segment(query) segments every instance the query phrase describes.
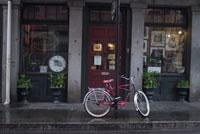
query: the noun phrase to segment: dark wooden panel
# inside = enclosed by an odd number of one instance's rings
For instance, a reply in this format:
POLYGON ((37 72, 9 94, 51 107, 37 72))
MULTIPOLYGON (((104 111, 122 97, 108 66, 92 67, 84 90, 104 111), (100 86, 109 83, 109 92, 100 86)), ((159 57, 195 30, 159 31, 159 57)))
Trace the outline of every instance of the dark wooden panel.
POLYGON ((154 94, 153 99, 157 101, 176 101, 178 100, 178 96, 176 88, 176 85, 179 80, 185 79, 185 76, 183 75, 163 75, 158 78, 158 80, 160 85, 158 89, 155 90, 154 94))
MULTIPOLYGON (((32 88, 30 90, 28 99, 30 100, 28 101, 35 102, 53 102, 53 94, 50 88, 49 87, 49 83, 48 76, 50 75, 46 74, 30 74, 28 75, 31 80, 32 84, 32 88)), ((62 95, 60 99, 62 102, 66 102, 67 100, 67 91, 65 88, 63 92, 62 90, 62 95)))

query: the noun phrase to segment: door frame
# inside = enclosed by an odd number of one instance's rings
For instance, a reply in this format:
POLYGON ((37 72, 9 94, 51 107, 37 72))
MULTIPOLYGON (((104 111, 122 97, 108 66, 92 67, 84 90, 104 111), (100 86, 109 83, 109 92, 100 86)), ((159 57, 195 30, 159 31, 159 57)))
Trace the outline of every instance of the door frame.
MULTIPOLYGON (((89 38, 88 36, 90 23, 89 20, 89 13, 90 9, 100 9, 98 8, 105 10, 110 8, 110 4, 102 4, 92 3, 88 3, 83 9, 83 30, 82 39, 83 43, 82 52, 82 57, 81 76, 81 102, 83 99, 85 94, 87 93, 88 89, 87 82, 88 84, 88 73, 87 68, 88 70, 87 62, 84 61, 87 60, 88 56, 88 48, 89 38)), ((122 4, 121 6, 121 10, 125 10, 126 14, 125 19, 123 23, 122 28, 125 29, 123 32, 125 39, 125 51, 127 51, 123 54, 125 54, 125 69, 124 71, 126 76, 129 76, 130 72, 130 65, 129 67, 130 62, 130 58, 131 42, 131 9, 129 5, 127 4, 122 4)), ((97 23, 96 25, 107 25, 105 24, 101 24, 97 23)))

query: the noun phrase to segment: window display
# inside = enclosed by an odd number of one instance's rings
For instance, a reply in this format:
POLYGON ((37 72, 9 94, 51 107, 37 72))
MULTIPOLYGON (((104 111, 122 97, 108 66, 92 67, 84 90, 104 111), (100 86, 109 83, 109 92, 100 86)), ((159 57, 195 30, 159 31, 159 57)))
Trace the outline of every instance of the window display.
POLYGON ((67 66, 65 62, 67 58, 68 46, 68 23, 66 23, 66 16, 68 19, 68 7, 66 6, 56 5, 58 6, 50 5, 28 5, 24 7, 23 12, 23 16, 21 28, 22 30, 22 35, 21 33, 22 41, 22 67, 25 72, 38 73, 58 72, 63 71, 67 71, 65 66, 67 66), (63 15, 65 19, 60 19, 56 16, 59 15, 63 15), (52 8, 52 11, 56 11, 56 13, 51 12, 52 8), (30 17, 32 13, 34 17, 30 17), (39 19, 40 23, 36 23, 39 19), (54 56, 59 55, 60 57, 56 57, 54 56), (56 58, 58 59, 53 59, 52 57, 56 58), (65 22, 66 24, 62 23, 65 22), (49 63, 50 60, 50 65, 49 63))
POLYGON ((143 40, 146 42, 147 42, 147 52, 143 51, 144 53, 144 66, 148 67, 150 66, 159 67, 159 65, 162 69, 160 70, 164 73, 184 73, 185 69, 183 62, 184 50, 184 48, 186 44, 186 34, 182 28, 162 28, 148 27, 149 31, 149 38, 143 40))

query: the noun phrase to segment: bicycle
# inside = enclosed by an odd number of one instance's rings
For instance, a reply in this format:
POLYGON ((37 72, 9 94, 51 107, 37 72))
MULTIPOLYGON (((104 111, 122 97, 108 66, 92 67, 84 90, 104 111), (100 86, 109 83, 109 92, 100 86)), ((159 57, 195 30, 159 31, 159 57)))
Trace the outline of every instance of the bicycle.
POLYGON ((133 95, 134 103, 136 110, 137 111, 144 117, 148 116, 150 112, 150 109, 149 102, 145 94, 140 90, 136 89, 134 84, 133 77, 128 78, 122 75, 121 78, 123 78, 125 80, 129 81, 129 84, 122 84, 118 86, 120 92, 123 91, 123 90, 128 92, 124 99, 121 96, 115 97, 114 89, 111 84, 114 80, 115 79, 103 80, 104 88, 89 88, 89 90, 85 96, 83 101, 84 107, 88 114, 94 117, 102 117, 109 113, 109 112, 114 105, 117 100, 118 105, 119 103, 120 108, 124 107, 129 100, 131 100, 130 96, 133 95))

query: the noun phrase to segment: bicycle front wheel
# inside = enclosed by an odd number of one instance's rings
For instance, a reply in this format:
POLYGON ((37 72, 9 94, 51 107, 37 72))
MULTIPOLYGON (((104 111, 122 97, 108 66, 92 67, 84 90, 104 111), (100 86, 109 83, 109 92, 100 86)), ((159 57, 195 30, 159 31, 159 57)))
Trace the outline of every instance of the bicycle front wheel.
POLYGON ((111 101, 110 97, 105 91, 101 90, 94 90, 92 91, 86 96, 84 106, 88 114, 94 117, 102 117, 104 116, 110 111, 111 107, 111 101))
POLYGON ((141 91, 137 91, 135 94, 134 98, 134 102, 136 106, 136 110, 143 116, 145 117, 149 115, 150 111, 149 101, 148 100, 145 94, 141 91))

